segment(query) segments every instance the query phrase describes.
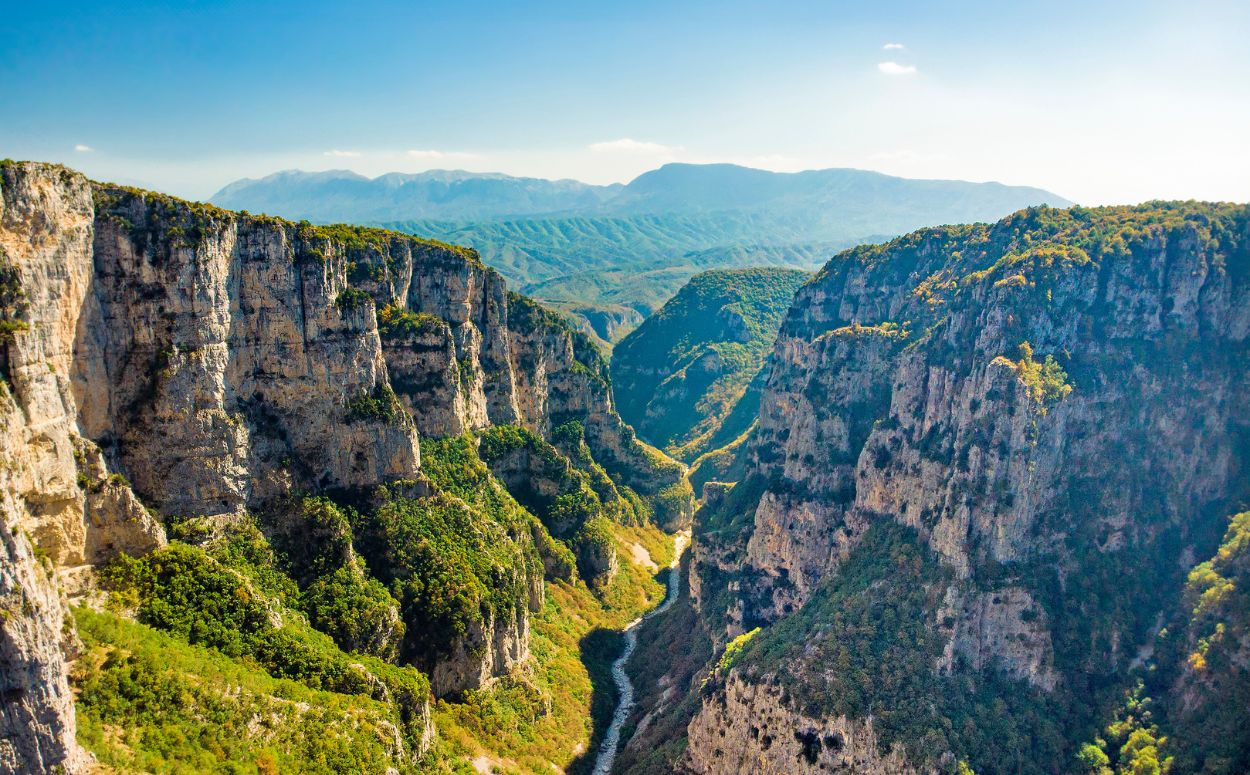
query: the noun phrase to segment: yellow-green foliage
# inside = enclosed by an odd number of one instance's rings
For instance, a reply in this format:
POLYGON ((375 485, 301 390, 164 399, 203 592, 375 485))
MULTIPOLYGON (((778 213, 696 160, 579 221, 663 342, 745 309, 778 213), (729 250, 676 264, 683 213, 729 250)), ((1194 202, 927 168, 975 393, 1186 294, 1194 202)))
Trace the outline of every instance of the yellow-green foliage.
POLYGON ((1156 651, 1160 664, 1150 676, 1155 694, 1168 700, 1168 742, 1162 749, 1176 759, 1175 771, 1222 775, 1238 775, 1250 768, 1250 670, 1244 662, 1245 644, 1250 641, 1250 512, 1243 512, 1232 517, 1219 548, 1211 559, 1199 564, 1189 574, 1184 592, 1181 621, 1161 632, 1156 651))
POLYGON ((991 277, 998 277, 993 284, 995 288, 1010 286, 1030 286, 1053 279, 1069 268, 1087 265, 1091 260, 1089 254, 1079 246, 1063 243, 1057 243, 1026 247, 1019 251, 1008 253, 987 269, 970 273, 965 279, 965 283, 979 283, 991 277))
POLYGON ((828 337, 853 338, 876 336, 888 339, 906 339, 909 335, 906 322, 901 326, 897 323, 888 321, 873 325, 863 325, 856 323, 834 329, 820 336, 818 340, 828 337))
POLYGON ((757 627, 736 637, 727 644, 717 664, 716 670, 721 673, 726 672, 734 666, 748 643, 762 630, 757 627))
POLYGON ((273 677, 252 661, 230 659, 215 649, 187 644, 185 640, 112 614, 78 608, 74 618, 84 647, 70 677, 77 695, 78 740, 104 764, 122 772, 171 773, 387 773, 389 766, 412 772, 394 750, 394 707, 362 693, 339 693, 309 687, 299 681, 273 677))
POLYGON ((1013 367, 1019 379, 1025 384, 1031 400, 1038 408, 1039 413, 1046 414, 1049 408, 1069 394, 1073 388, 1067 381, 1067 375, 1051 354, 1040 363, 1035 360, 1032 347, 1027 341, 1020 344, 1019 349, 1020 361, 1013 361, 1002 359, 1013 367))
POLYGON ((377 310, 377 320, 379 333, 383 338, 392 339, 406 338, 437 331, 448 326, 441 318, 427 313, 413 312, 391 303, 377 310))
POLYGON ((1152 711, 1153 701, 1144 695, 1144 685, 1139 681, 1135 687, 1127 692, 1123 706, 1117 711, 1116 718, 1104 731, 1104 735, 1081 747, 1076 757, 1080 771, 1089 775, 1164 775, 1171 771, 1173 759, 1164 754, 1168 741, 1166 737, 1161 736, 1152 711))

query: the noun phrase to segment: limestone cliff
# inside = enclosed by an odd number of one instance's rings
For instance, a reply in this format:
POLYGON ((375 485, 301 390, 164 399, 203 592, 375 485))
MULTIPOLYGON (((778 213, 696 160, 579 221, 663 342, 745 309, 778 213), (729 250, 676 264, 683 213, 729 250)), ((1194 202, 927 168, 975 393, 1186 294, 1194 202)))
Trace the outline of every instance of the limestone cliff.
POLYGON ((139 504, 124 479, 110 478, 95 446, 80 436, 79 403, 85 389, 78 377, 78 343, 91 297, 93 214, 91 190, 85 179, 58 169, 4 166, 0 171, 0 313, 0 488, 0 676, 0 770, 18 772, 83 769, 87 758, 75 742, 75 719, 65 665, 77 646, 68 621, 62 591, 80 591, 93 563, 109 559, 115 551, 142 552, 164 543, 164 532, 139 504))
MULTIPOLYGON (((692 508, 681 466, 637 442, 612 407, 604 363, 584 337, 528 301, 508 293, 501 278, 466 250, 379 230, 315 226, 226 211, 132 189, 91 183, 77 173, 50 165, 5 162, 0 168, 0 406, 5 428, 0 447, 5 562, 0 583, 5 615, 0 630, 3 670, 0 765, 37 771, 61 764, 74 771, 82 765, 64 667, 74 643, 63 613, 63 596, 89 589, 93 568, 122 552, 138 556, 166 542, 162 519, 279 513, 292 493, 330 492, 366 504, 380 485, 420 500, 432 491, 422 475, 419 435, 449 436, 499 423, 519 423, 547 436, 555 425, 574 419, 584 423, 586 444, 614 481, 641 493, 664 523, 688 521, 692 508)), ((516 562, 503 576, 528 599, 513 612, 494 612, 439 650, 447 659, 427 667, 446 693, 478 685, 527 657, 528 611, 542 603, 542 571, 529 528, 498 533, 516 562)))
MULTIPOLYGON (((776 705, 792 715, 782 726, 805 729, 811 717, 875 718, 880 752, 905 742, 907 767, 923 769, 971 756, 977 773, 1071 767, 1072 740, 1035 743, 1027 756, 979 749, 971 726, 1004 723, 1004 735, 1063 736, 1062 725, 1088 723, 1106 687, 1118 685, 1158 619, 1180 586, 1186 557, 1208 556, 1218 523, 1246 494, 1249 459, 1250 208, 1166 202, 1133 208, 1024 211, 996 224, 932 229, 838 255, 798 295, 777 340, 744 481, 696 518, 696 588, 703 614, 720 642, 764 624, 727 686, 710 694, 692 725, 688 767, 702 773, 732 772, 772 757, 756 739, 739 735, 717 756, 694 740, 718 738, 725 719, 759 703, 767 683, 789 687, 776 705), (850 610, 865 627, 895 627, 879 616, 923 617, 924 629, 875 642, 875 631, 852 627, 850 610), (912 704, 968 691, 967 700, 898 720, 903 697, 912 704), (907 590, 915 599, 904 609, 878 591, 921 566, 907 590), (866 698, 854 695, 858 671, 887 673, 866 698), (1009 701, 992 720, 976 711, 976 696, 1009 701), (883 522, 910 531, 862 545, 883 522), (844 649, 863 637, 873 644, 867 663, 844 649), (902 638, 907 646, 889 662, 877 661, 902 638), (1028 715, 1048 706, 1051 721, 1028 715)), ((904 765, 883 760, 856 764, 858 772, 897 772, 904 765)), ((816 760, 791 757, 791 771, 816 771, 816 760)))

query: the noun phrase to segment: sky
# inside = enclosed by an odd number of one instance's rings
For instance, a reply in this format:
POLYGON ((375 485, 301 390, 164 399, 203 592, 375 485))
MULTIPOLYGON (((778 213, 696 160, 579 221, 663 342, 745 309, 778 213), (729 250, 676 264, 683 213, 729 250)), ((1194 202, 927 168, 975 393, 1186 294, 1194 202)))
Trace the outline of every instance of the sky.
POLYGON ((731 162, 779 171, 848 166, 915 178, 948 178, 1039 186, 1084 204, 1129 203, 1162 198, 1250 201, 1250 6, 1245 0, 995 3, 686 0, 348 3, 298 2, 130 2, 8 3, 0 47, 0 157, 62 162, 96 177, 203 200, 231 180, 289 169, 349 169, 372 176, 392 171, 463 169, 602 183, 623 181, 668 162, 731 162))

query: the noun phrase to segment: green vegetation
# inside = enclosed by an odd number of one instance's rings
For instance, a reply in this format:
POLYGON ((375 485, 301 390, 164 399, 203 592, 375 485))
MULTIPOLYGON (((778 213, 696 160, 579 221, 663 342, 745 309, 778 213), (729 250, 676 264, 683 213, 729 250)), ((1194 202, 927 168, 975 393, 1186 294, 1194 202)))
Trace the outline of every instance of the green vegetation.
MULTIPOLYGON (((1165 739, 1143 741, 1162 750, 1154 759, 1175 758, 1172 772, 1224 775, 1246 772, 1250 766, 1250 668, 1244 660, 1246 644, 1250 642, 1250 511, 1232 516, 1220 545, 1211 558, 1193 567, 1186 580, 1177 621, 1158 634, 1153 669, 1147 673, 1147 693, 1158 699, 1163 711, 1160 727, 1168 733, 1165 739)), ((1149 723, 1137 724, 1157 738, 1158 732, 1149 723)), ((1149 758, 1148 745, 1139 747, 1136 756, 1149 758)), ((1133 699, 1145 699, 1141 691, 1133 699)))
MULTIPOLYGON (((618 630, 662 599, 665 589, 646 567, 622 560, 622 568, 605 590, 593 593, 582 583, 548 582, 545 604, 531 621, 532 674, 504 678, 490 691, 470 692, 459 702, 438 701, 434 711, 440 735, 454 754, 465 758, 484 757, 503 771, 546 774, 557 770, 584 775, 590 772, 595 752, 617 700, 609 669, 622 646, 618 630)), ((672 557, 672 539, 653 527, 610 526, 623 558, 631 555, 625 548, 637 544, 646 548, 655 564, 666 565, 672 557)))
POLYGON ((83 648, 70 676, 77 694, 78 740, 105 765, 124 771, 166 774, 181 773, 384 773, 398 763, 392 735, 396 709, 388 702, 361 692, 339 692, 312 687, 301 681, 275 677, 249 660, 232 659, 223 653, 112 614, 78 608, 74 617, 83 648))
POLYGON ((340 291, 335 300, 335 304, 338 309, 345 314, 347 314, 364 309, 372 302, 372 297, 367 293, 351 286, 347 286, 340 291))
MULTIPOLYGON (((331 709, 354 703, 377 709, 378 722, 397 726, 409 751, 419 749, 425 724, 423 710, 430 688, 425 676, 410 667, 398 667, 364 654, 345 654, 329 637, 311 628, 300 612, 295 585, 276 568, 279 561, 253 527, 244 526, 208 543, 208 550, 177 542, 139 559, 120 557, 101 571, 101 584, 111 592, 110 605, 117 610, 132 611, 141 624, 169 634, 152 646, 138 643, 150 639, 137 625, 101 623, 96 635, 102 650, 117 647, 134 654, 146 649, 136 661, 103 660, 81 683, 93 679, 106 682, 98 694, 83 693, 79 711, 103 724, 135 728, 126 734, 141 734, 142 756, 159 754, 174 772, 184 758, 186 767, 201 767, 206 751, 221 759, 235 758, 248 752, 244 735, 233 748, 197 735, 198 718, 207 713, 221 720, 224 736, 234 723, 248 723, 251 717, 247 702, 238 707, 222 698, 227 686, 204 688, 205 670, 219 670, 230 659, 236 678, 250 688, 249 703, 270 706, 276 702, 265 695, 291 700, 273 679, 288 679, 311 691, 344 695, 344 700, 326 700, 331 709), (166 650, 187 655, 182 664, 165 666, 158 656, 166 650), (177 691, 179 680, 189 687, 186 693, 177 691), (174 690, 173 699, 162 693, 174 690)), ((346 762, 335 734, 320 743, 305 743, 314 768, 327 761, 346 762)), ((112 757, 122 758, 134 752, 129 745, 113 751, 117 737, 103 734, 94 741, 112 757)), ((311 734, 333 716, 320 716, 306 731, 311 734)), ((279 736, 298 731, 277 722, 279 736)), ((205 532, 183 523, 183 535, 205 532)), ((283 748, 282 756, 305 755, 283 748)), ((367 756, 370 749, 362 744, 358 753, 367 756)))
POLYGON ((615 347, 611 369, 619 411, 640 433, 680 459, 692 461, 704 453, 722 447, 741 436, 758 412, 759 388, 751 384, 764 365, 779 326, 797 288, 809 277, 806 273, 788 269, 743 269, 706 272, 695 277, 665 306, 615 347))
POLYGON ((384 339, 397 339, 410 338, 436 332, 446 328, 447 324, 436 316, 426 313, 413 312, 393 304, 384 306, 377 311, 377 317, 379 333, 384 339))
POLYGON ((732 639, 725 647, 716 665, 715 672, 719 674, 725 674, 736 665, 748 643, 761 632, 761 628, 757 627, 732 639))
POLYGON ((398 642, 402 640, 405 628, 396 611, 396 601, 381 583, 367 576, 353 565, 345 565, 331 574, 317 578, 304 592, 302 604, 313 626, 329 635, 345 649, 367 653, 393 661, 398 655, 398 642))
POLYGON ((347 402, 345 419, 348 423, 367 422, 375 422, 402 427, 411 421, 407 412, 389 384, 383 381, 377 383, 371 392, 363 392, 347 402))
MULTIPOLYGON (((977 679, 964 667, 949 675, 938 674, 933 668, 946 640, 933 625, 948 575, 912 530, 885 518, 873 522, 855 550, 803 608, 749 639, 735 657, 736 668, 758 681, 773 675, 796 709, 811 717, 871 718, 883 754, 895 743, 903 743, 912 761, 936 763, 931 758, 951 749, 980 773, 1048 773, 1065 770, 1060 742, 1082 728, 1080 719, 1066 716, 1061 689, 1052 695, 994 674, 977 679)), ((704 691, 715 691, 717 678, 711 679, 704 691)))
POLYGON ((361 550, 370 569, 399 602, 407 628, 401 654, 421 665, 431 665, 476 625, 495 618, 502 622, 514 619, 528 599, 527 578, 541 575, 541 564, 529 538, 529 529, 517 512, 476 510, 464 501, 442 492, 423 498, 392 497, 361 519, 356 529, 361 550))
POLYGON ((1015 370, 1017 375, 1027 388, 1031 400, 1038 408, 1039 413, 1045 415, 1049 408, 1069 394, 1073 388, 1067 381, 1067 374, 1059 365, 1052 355, 1047 355, 1043 362, 1039 363, 1034 360, 1032 346, 1027 341, 1020 344, 1019 348, 1020 360, 1015 363, 1006 358, 1002 359, 1015 370))
POLYGON ((1172 770, 1173 758, 1160 754, 1167 744, 1167 738, 1161 737, 1151 709, 1153 701, 1143 695, 1144 687, 1140 681, 1135 688, 1128 692, 1124 706, 1116 713, 1116 718, 1106 729, 1104 735, 1080 747, 1076 758, 1081 772, 1090 775, 1162 775, 1172 770))
MULTIPOLYGON (((139 559, 121 557, 101 574, 114 610, 132 611, 138 622, 80 610, 87 650, 75 676, 84 742, 108 765, 154 772, 376 772, 391 766, 402 772, 463 770, 467 758, 482 756, 528 772, 549 772, 553 764, 573 772, 588 771, 590 759, 578 751, 593 750, 615 703, 609 668, 619 649, 618 629, 663 598, 663 587, 646 566, 622 559, 620 572, 594 593, 572 573, 573 554, 510 496, 479 457, 469 436, 423 442, 424 468, 433 486, 397 481, 351 508, 322 497, 291 497, 262 518, 272 545, 250 520, 182 519, 170 522, 171 545, 139 559), (487 617, 507 617, 530 604, 530 582, 553 559, 567 563, 568 573, 551 575, 543 604, 531 620, 533 662, 490 687, 435 704, 441 740, 426 760, 410 765, 386 725, 398 726, 409 753, 420 743, 429 684, 421 673, 376 658, 428 661, 487 617)), ((597 516, 584 522, 575 541, 608 547, 625 559, 645 550, 656 564, 668 564, 671 540, 653 526, 624 526, 597 516)), ((490 436, 496 445, 533 440, 514 428, 490 436)), ((556 434, 563 444, 582 443, 580 426, 570 422, 556 434)))
POLYGON ((0 263, 0 347, 6 346, 13 338, 15 334, 28 329, 28 324, 24 319, 28 311, 29 303, 21 286, 20 277, 15 267, 0 263))
MULTIPOLYGON (((605 507, 588 474, 574 467, 571 461, 535 434, 519 426, 492 426, 481 433, 479 452, 483 461, 493 468, 505 483, 514 497, 538 517, 552 534, 559 538, 568 538, 588 520, 605 513, 605 507)), ((624 501, 618 498, 615 502, 624 508, 624 501)), ((617 519, 625 523, 629 519, 617 519)))

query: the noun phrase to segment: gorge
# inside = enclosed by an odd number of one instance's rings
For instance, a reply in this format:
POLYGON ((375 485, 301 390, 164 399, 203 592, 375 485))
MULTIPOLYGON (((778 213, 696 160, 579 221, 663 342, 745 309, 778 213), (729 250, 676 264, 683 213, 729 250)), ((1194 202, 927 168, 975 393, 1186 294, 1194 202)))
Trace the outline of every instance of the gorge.
POLYGON ((700 273, 606 356, 575 322, 514 291, 474 250, 384 229, 287 221, 102 183, 55 164, 0 163, 0 691, 0 772, 134 772, 1011 773, 1245 773, 1250 759, 1250 206, 1183 201, 1101 208, 1030 206, 992 223, 937 226, 835 253, 813 275, 785 267, 700 273))

